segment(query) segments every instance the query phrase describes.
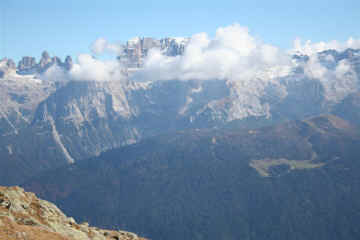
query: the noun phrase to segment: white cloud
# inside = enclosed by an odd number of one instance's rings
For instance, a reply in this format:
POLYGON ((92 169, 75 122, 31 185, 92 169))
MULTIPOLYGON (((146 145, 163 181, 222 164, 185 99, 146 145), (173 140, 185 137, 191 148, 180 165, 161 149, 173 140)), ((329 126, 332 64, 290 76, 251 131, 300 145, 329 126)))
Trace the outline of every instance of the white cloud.
POLYGON ((311 79, 317 79, 322 85, 324 89, 326 98, 331 101, 337 102, 341 100, 350 93, 357 91, 359 83, 358 77, 351 64, 346 59, 342 60, 335 65, 335 67, 326 67, 319 59, 318 55, 314 54, 309 56, 309 60, 305 63, 301 64, 303 65, 305 75, 311 79))
POLYGON ((116 55, 120 55, 122 52, 123 48, 121 44, 119 43, 109 43, 106 39, 102 38, 98 38, 91 46, 90 48, 92 52, 96 55, 101 55, 105 53, 115 54, 116 55))
POLYGON ((120 80, 124 79, 123 68, 117 60, 110 61, 106 61, 98 60, 87 54, 82 54, 78 56, 78 63, 73 65, 72 69, 70 70, 69 75, 70 79, 74 80, 87 81, 101 81, 120 80))
POLYGON ((316 55, 311 55, 310 54, 309 59, 303 66, 305 75, 311 78, 318 79, 322 79, 326 77, 330 77, 330 76, 333 71, 330 70, 323 65, 319 60, 318 56, 316 55))
POLYGON ((217 29, 215 37, 212 39, 205 33, 200 33, 192 36, 185 50, 184 55, 175 57, 163 56, 159 50, 155 49, 150 52, 145 62, 144 69, 134 75, 134 79, 149 80, 159 80, 178 79, 182 80, 197 79, 201 80, 214 79, 249 80, 263 74, 271 69, 278 69, 279 71, 272 72, 272 76, 276 77, 277 73, 282 74, 284 69, 288 67, 291 62, 290 56, 274 46, 265 44, 251 36, 248 29, 237 24, 234 24, 230 26, 217 29))
POLYGON ((119 62, 115 60, 111 60, 105 61, 96 59, 90 55, 86 54, 82 54, 78 56, 77 62, 72 67, 70 71, 66 71, 62 68, 56 65, 52 66, 43 73, 40 78, 47 81, 69 81, 73 80, 78 81, 112 81, 121 80, 125 79, 124 69, 119 62))
MULTIPOLYGON (((319 55, 314 54, 309 56, 309 60, 305 63, 301 64, 304 69, 304 74, 310 78, 322 80, 322 82, 335 81, 341 81, 341 79, 345 78, 346 75, 356 75, 355 71, 353 70, 352 66, 348 61, 347 59, 342 60, 336 64, 337 65, 333 68, 326 67, 320 60, 318 56, 319 55)), ((324 60, 331 61, 335 61, 333 60, 335 59, 326 57, 326 59, 324 60)))
POLYGON ((303 43, 301 39, 297 38, 294 42, 294 47, 291 52, 294 53, 298 53, 306 55, 312 55, 323 51, 332 49, 335 50, 339 51, 343 51, 349 48, 359 49, 360 47, 360 39, 355 39, 351 37, 346 41, 344 42, 340 42, 336 40, 335 40, 328 42, 321 42, 313 43, 309 40, 308 40, 303 43))
POLYGON ((53 82, 59 81, 63 81, 68 79, 68 75, 62 68, 57 65, 53 65, 44 72, 40 77, 42 80, 51 81, 55 81, 53 82))
POLYGON ((341 61, 340 61, 337 66, 335 70, 335 74, 337 78, 341 78, 345 76, 346 74, 351 73, 352 73, 352 68, 348 61, 345 59, 341 61))
MULTIPOLYGON (((309 55, 309 61, 301 64, 304 69, 305 75, 311 78, 325 81, 337 79, 339 81, 352 70, 351 64, 347 62, 340 62, 337 66, 330 68, 321 63, 316 53, 329 49, 342 50, 349 48, 360 48, 360 41, 352 38, 345 42, 334 41, 314 43, 307 41, 303 43, 299 38, 294 41, 294 49, 286 52, 275 46, 267 44, 252 36, 247 28, 236 24, 225 27, 220 27, 212 38, 206 33, 199 33, 192 36, 186 47, 183 55, 172 57, 163 55, 159 49, 151 49, 145 61, 144 68, 135 73, 131 79, 141 81, 172 80, 170 79, 188 80, 195 79, 199 80, 224 79, 240 82, 247 82, 259 79, 264 82, 288 75, 296 65, 291 58, 291 54, 295 52, 309 55)), ((87 54, 78 55, 78 61, 67 74, 56 68, 52 68, 44 75, 47 79, 52 78, 58 79, 63 78, 74 80, 103 81, 124 79, 124 67, 116 60, 112 61, 98 60, 87 54)), ((123 50, 120 44, 110 43, 103 38, 99 38, 91 45, 91 50, 94 54, 113 53, 117 55, 123 50)), ((324 60, 335 64, 335 59, 329 55, 324 60)))

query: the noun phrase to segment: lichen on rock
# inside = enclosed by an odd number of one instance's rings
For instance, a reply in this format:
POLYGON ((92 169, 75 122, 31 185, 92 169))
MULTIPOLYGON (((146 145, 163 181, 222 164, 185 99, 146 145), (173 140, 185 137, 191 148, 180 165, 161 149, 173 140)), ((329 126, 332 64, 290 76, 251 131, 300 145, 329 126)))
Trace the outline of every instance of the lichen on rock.
POLYGON ((127 240, 145 240, 132 233, 121 231, 105 230, 94 227, 90 227, 88 223, 78 224, 72 217, 68 217, 58 208, 53 204, 44 200, 38 199, 34 193, 26 192, 21 187, 0 187, 0 240, 41 240, 45 239, 64 240, 106 240, 110 239, 127 240))

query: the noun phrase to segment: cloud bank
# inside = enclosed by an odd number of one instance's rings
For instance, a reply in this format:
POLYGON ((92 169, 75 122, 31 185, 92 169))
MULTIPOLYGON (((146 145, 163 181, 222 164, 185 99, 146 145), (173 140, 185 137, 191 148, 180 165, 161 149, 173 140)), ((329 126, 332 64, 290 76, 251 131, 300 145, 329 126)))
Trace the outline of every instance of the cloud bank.
POLYGON ((78 63, 73 65, 73 66, 69 73, 70 78, 74 80, 91 81, 101 81, 120 80, 124 78, 123 69, 119 62, 115 60, 107 61, 98 60, 87 54, 83 54, 78 56, 78 63))
POLYGON ((149 53, 143 69, 135 74, 133 78, 143 80, 161 80, 176 79, 185 80, 196 79, 200 80, 215 79, 248 80, 262 74, 263 72, 272 70, 273 77, 282 75, 291 64, 291 57, 283 52, 278 48, 271 45, 265 44, 251 36, 247 28, 235 24, 230 26, 217 29, 215 37, 212 39, 205 33, 200 33, 192 36, 182 56, 171 57, 163 55, 159 49, 152 49, 149 53))
POLYGON ((73 65, 70 71, 66 71, 62 68, 56 65, 54 65, 47 70, 41 77, 43 80, 58 81, 115 81, 124 80, 126 77, 124 73, 125 69, 117 60, 99 60, 88 54, 80 54, 77 59, 77 63, 73 65))
POLYGON ((328 42, 321 42, 313 43, 309 40, 302 42, 303 41, 299 38, 298 38, 294 41, 293 48, 290 52, 291 53, 296 53, 306 55, 313 55, 320 52, 332 49, 332 50, 343 51, 349 48, 358 49, 360 48, 360 39, 355 39, 351 37, 346 41, 344 42, 340 42, 336 40, 335 40, 328 42))
POLYGON ((234 24, 229 26, 218 28, 214 38, 210 38, 206 33, 201 33, 193 35, 185 50, 184 55, 175 57, 164 56, 159 50, 155 49, 151 50, 145 62, 144 68, 132 77, 136 80, 163 80, 176 79, 185 80, 196 79, 200 80, 215 79, 224 79, 236 81, 250 81, 257 78, 270 79, 286 76, 297 65, 292 59, 292 54, 298 54, 307 55, 311 58, 304 66, 306 75, 312 78, 317 78, 326 77, 326 75, 338 75, 335 70, 326 68, 319 60, 317 56, 319 52, 331 49, 339 51, 343 51, 348 48, 360 49, 360 39, 349 38, 346 42, 335 41, 314 43, 307 41, 303 44, 299 38, 295 40, 293 49, 286 51, 272 45, 264 43, 251 35, 248 29, 237 24, 234 24))
MULTIPOLYGON (((160 49, 152 48, 144 61, 144 67, 133 74, 130 79, 137 81, 177 80, 198 80, 221 79, 240 82, 256 81, 258 79, 265 81, 276 79, 291 74, 294 68, 300 66, 304 69, 304 73, 308 78, 331 80, 343 78, 347 73, 353 73, 351 64, 345 61, 334 63, 335 67, 330 68, 320 60, 317 53, 330 49, 342 51, 348 48, 360 48, 360 39, 349 38, 346 42, 335 41, 314 43, 307 41, 303 42, 299 39, 295 39, 293 50, 284 50, 266 43, 252 36, 247 28, 236 24, 218 28, 213 38, 206 33, 199 33, 192 36, 182 56, 165 56, 160 49), (309 60, 300 64, 292 59, 293 53, 308 55, 309 60)), ((99 60, 87 54, 78 55, 78 61, 69 72, 65 73, 55 68, 50 69, 45 75, 46 78, 60 79, 65 77, 70 80, 91 81, 99 81, 120 80, 125 78, 126 68, 115 60, 111 61, 99 60)), ((109 43, 105 38, 98 38, 91 46, 92 54, 99 55, 111 53, 118 56, 123 50, 121 44, 109 43)), ((325 60, 330 63, 336 61, 329 55, 325 60)))
POLYGON ((106 39, 102 38, 98 38, 90 47, 91 52, 96 55, 101 55, 107 53, 118 55, 122 52, 123 48, 121 44, 119 43, 109 43, 106 39))

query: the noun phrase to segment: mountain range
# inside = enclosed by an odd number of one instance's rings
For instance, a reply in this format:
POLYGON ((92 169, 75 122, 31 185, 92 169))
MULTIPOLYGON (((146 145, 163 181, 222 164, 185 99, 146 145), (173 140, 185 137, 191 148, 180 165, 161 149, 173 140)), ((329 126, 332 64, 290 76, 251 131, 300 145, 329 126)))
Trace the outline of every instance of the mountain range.
MULTIPOLYGON (((286 76, 274 79, 265 74, 249 82, 240 82, 218 79, 181 81, 174 79, 163 81, 135 82, 131 79, 106 81, 78 81, 57 79, 51 80, 44 78, 47 64, 58 64, 68 72, 71 68, 69 57, 63 64, 57 57, 50 58, 45 51, 40 62, 34 65, 39 70, 34 74, 25 74, 21 69, 21 63, 16 70, 9 59, 1 60, 0 68, 2 72, 0 96, 2 103, 0 107, 0 154, 1 158, 0 179, 3 185, 20 184, 26 179, 43 171, 69 164, 94 156, 111 149, 135 143, 146 138, 188 129, 217 128, 256 128, 291 120, 302 119, 312 116, 330 113, 352 94, 359 90, 360 61, 359 50, 349 49, 343 52, 327 51, 318 54, 321 64, 328 69, 334 69, 345 60, 351 65, 355 72, 347 72, 344 78, 334 79, 318 79, 309 77, 300 64, 309 61, 308 56, 294 55, 294 59, 300 63, 298 68, 294 69, 286 76)), ((144 40, 139 39, 131 46, 141 43, 144 49, 144 40)))
MULTIPOLYGON (((66 214, 74 216, 77 221, 86 221, 105 228, 120 228, 151 239, 317 239, 358 239, 360 235, 357 223, 360 219, 359 191, 360 119, 360 50, 348 49, 344 51, 328 50, 309 56, 298 53, 291 55, 292 68, 279 75, 277 68, 271 65, 264 70, 256 72, 251 79, 211 78, 204 80, 195 79, 137 80, 135 76, 145 68, 144 60, 153 49, 160 49, 160 55, 168 60, 179 59, 184 53, 188 38, 135 38, 122 45, 116 61, 125 68, 111 79, 88 78, 84 80, 72 77, 82 63, 73 62, 70 56, 63 61, 44 52, 39 62, 31 57, 24 57, 17 66, 11 59, 2 59, 0 64, 0 181, 2 185, 19 185, 58 205, 66 214)), ((90 63, 97 63, 96 57, 89 57, 90 63)))

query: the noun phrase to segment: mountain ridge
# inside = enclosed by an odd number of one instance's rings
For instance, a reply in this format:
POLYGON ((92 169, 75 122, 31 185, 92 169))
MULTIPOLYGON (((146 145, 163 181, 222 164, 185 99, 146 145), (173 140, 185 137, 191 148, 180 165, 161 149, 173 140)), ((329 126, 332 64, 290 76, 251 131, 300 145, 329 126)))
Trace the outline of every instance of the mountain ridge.
POLYGON ((359 179, 357 172, 360 167, 357 157, 359 153, 360 139, 359 128, 340 118, 332 115, 323 115, 303 120, 290 121, 282 124, 255 129, 221 130, 223 129, 181 131, 174 134, 168 134, 145 139, 135 144, 108 151, 95 158, 79 162, 47 173, 26 182, 23 186, 55 202, 66 212, 70 212, 80 220, 84 215, 92 223, 105 227, 112 223, 132 231, 139 232, 146 237, 166 240, 170 237, 177 239, 226 239, 252 238, 261 239, 280 239, 288 236, 311 239, 336 239, 344 237, 356 240, 360 233, 355 223, 360 217, 356 212, 360 207, 355 198, 359 193, 357 183, 359 179), (108 203, 88 214, 88 210, 99 201, 108 203), (334 207, 342 204, 343 217, 339 218, 334 207), (345 226, 338 233, 331 230, 340 225, 345 226), (77 203, 88 199, 80 208, 77 203), (138 221, 138 216, 142 216, 145 221, 138 221), (122 215, 122 219, 117 218, 114 213, 122 215), (318 230, 313 232, 314 225, 318 230))
MULTIPOLYGON (((0 97, 3 103, 0 107, 1 141, 0 154, 7 171, 0 174, 3 184, 20 184, 30 173, 35 175, 45 169, 55 168, 97 155, 107 150, 136 142, 149 137, 189 129, 234 127, 253 128, 280 123, 289 120, 302 119, 307 117, 330 113, 348 96, 358 91, 360 83, 355 71, 351 71, 345 79, 318 79, 308 77, 301 68, 303 62, 310 61, 305 58, 299 60, 299 69, 295 69, 289 76, 273 79, 265 74, 262 78, 256 78, 249 82, 241 82, 215 79, 203 81, 195 80, 182 81, 178 80, 137 82, 130 79, 107 81, 49 81, 36 75, 20 75, 13 72, 6 75, 0 81, 0 97)), ((324 59, 323 65, 330 69, 346 60, 360 74, 359 50, 348 50, 344 52, 331 51, 318 54, 324 59), (325 56, 331 56, 335 60, 329 67, 325 56)), ((44 58, 48 59, 47 53, 44 58)))

